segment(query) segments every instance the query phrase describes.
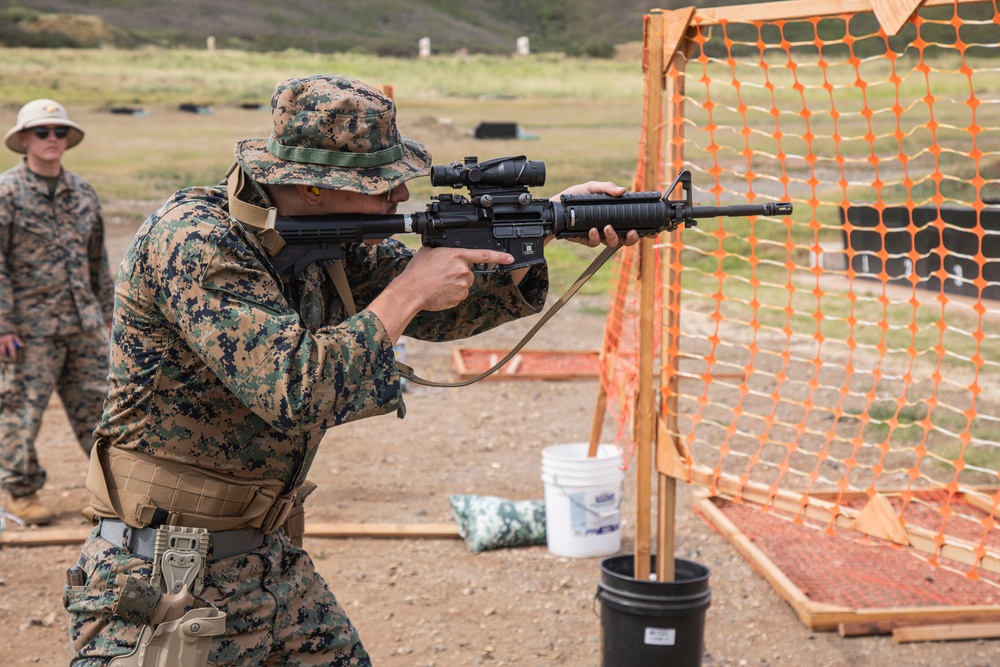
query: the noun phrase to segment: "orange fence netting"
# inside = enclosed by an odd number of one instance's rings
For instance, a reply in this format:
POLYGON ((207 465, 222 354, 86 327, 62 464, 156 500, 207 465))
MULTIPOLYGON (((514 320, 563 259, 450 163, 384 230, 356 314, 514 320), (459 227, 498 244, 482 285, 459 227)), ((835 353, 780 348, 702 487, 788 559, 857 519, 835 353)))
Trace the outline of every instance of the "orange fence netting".
MULTIPOLYGON (((717 218, 663 239, 661 275, 680 278, 663 286, 661 335, 660 448, 675 448, 685 478, 732 497, 776 503, 833 531, 853 522, 875 495, 887 497, 904 535, 895 541, 915 546, 931 559, 952 558, 966 563, 973 578, 979 568, 1000 572, 994 515, 1000 496, 1000 16, 996 4, 965 2, 919 8, 894 36, 886 33, 872 12, 824 13, 843 4, 813 3, 807 19, 789 13, 802 3, 777 2, 741 12, 740 6, 694 13, 675 54, 666 53, 662 124, 643 128, 643 141, 662 140, 661 164, 639 166, 657 170, 663 190, 681 168, 692 171, 696 204, 716 205, 790 200, 795 212, 784 218, 717 218)), ((605 336, 602 377, 609 410, 619 419, 618 443, 631 452, 635 403, 635 253, 623 254, 616 269, 615 304, 605 336)), ((647 38, 646 48, 665 48, 647 38)))

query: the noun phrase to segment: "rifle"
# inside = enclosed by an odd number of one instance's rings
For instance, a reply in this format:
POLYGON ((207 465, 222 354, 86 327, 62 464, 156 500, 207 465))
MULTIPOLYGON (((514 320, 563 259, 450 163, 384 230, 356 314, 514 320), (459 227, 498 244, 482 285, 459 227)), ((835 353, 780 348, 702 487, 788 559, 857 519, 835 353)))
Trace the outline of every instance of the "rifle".
MULTIPOLYGON (((284 246, 271 260, 279 274, 290 267, 296 275, 314 262, 342 259, 342 246, 407 233, 420 234, 424 246, 499 250, 514 256, 514 262, 496 268, 507 271, 544 262, 543 249, 545 238, 569 239, 587 236, 592 227, 602 231, 609 224, 622 236, 635 229, 642 237, 694 226, 698 218, 790 215, 793 207, 789 201, 727 206, 695 206, 692 200, 691 173, 682 170, 666 193, 654 192, 626 193, 619 197, 602 194, 563 195, 558 201, 534 198, 527 188, 545 184, 545 163, 517 155, 480 162, 474 157, 431 169, 431 185, 469 190, 469 196, 451 193, 434 196, 424 212, 390 215, 365 215, 357 214, 275 217, 274 228, 284 241, 284 246), (668 197, 680 186, 682 194, 677 200, 668 197)), ((414 375, 411 367, 396 362, 402 376, 422 385, 457 388, 477 381, 502 368, 616 250, 607 247, 506 356, 476 378, 454 383, 433 382, 414 375)))
POLYGON ((665 195, 658 192, 626 193, 619 197, 602 194, 563 195, 558 201, 533 197, 527 188, 545 184, 545 163, 520 156, 493 159, 479 163, 476 157, 430 169, 432 186, 469 189, 469 197, 453 193, 435 195, 424 212, 388 215, 363 215, 277 216, 274 225, 286 245, 271 260, 279 274, 290 266, 296 275, 313 262, 341 259, 343 245, 405 233, 420 234, 424 246, 499 250, 513 256, 515 261, 499 270, 512 270, 544 262, 543 247, 545 238, 569 239, 587 236, 590 229, 610 225, 622 236, 634 228, 642 237, 695 225, 698 218, 788 215, 792 212, 791 202, 772 202, 727 206, 693 206, 690 171, 682 170, 665 195), (679 185, 682 189, 682 198, 668 199, 679 185))

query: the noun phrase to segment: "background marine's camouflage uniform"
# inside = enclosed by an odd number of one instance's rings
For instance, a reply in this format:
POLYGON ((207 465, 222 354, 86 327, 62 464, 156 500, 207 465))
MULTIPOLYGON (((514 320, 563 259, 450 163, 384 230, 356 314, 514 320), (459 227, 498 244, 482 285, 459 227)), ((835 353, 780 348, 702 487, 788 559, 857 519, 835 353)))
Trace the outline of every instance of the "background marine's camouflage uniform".
MULTIPOLYGON (((391 238, 377 245, 360 244, 346 248, 345 267, 359 312, 349 319, 324 271, 315 265, 290 286, 275 276, 260 242, 227 214, 227 193, 214 187, 180 191, 140 227, 120 267, 111 356, 111 383, 105 416, 97 431, 99 448, 132 449, 157 459, 193 466, 236 478, 281 480, 289 492, 302 484, 325 430, 341 423, 402 408, 402 396, 390 338, 379 319, 364 308, 405 268, 413 253, 391 238)), ((207 564, 203 598, 227 613, 226 635, 213 639, 210 660, 223 664, 263 664, 263 655, 282 665, 370 665, 370 660, 353 627, 305 553, 277 531, 258 550, 207 564)), ((109 657, 131 652, 142 626, 112 615, 110 609, 128 576, 148 580, 151 564, 100 538, 96 529, 85 545, 80 564, 89 578, 83 586, 66 587, 74 665, 104 665, 109 657)), ((404 333, 417 339, 444 340, 467 336, 541 309, 547 290, 546 268, 535 266, 517 286, 506 273, 478 276, 468 299, 455 309, 416 316, 404 333)))
POLYGON ((24 344, 15 361, 0 360, 0 472, 4 488, 15 497, 27 496, 43 487, 46 475, 38 460, 34 444, 52 390, 57 391, 82 448, 88 453, 93 443, 92 433, 101 416, 107 390, 108 338, 105 324, 112 318, 113 288, 104 241, 104 229, 99 199, 89 184, 80 176, 63 170, 52 195, 46 182, 31 172, 23 161, 0 176, 0 333, 15 332, 24 344))

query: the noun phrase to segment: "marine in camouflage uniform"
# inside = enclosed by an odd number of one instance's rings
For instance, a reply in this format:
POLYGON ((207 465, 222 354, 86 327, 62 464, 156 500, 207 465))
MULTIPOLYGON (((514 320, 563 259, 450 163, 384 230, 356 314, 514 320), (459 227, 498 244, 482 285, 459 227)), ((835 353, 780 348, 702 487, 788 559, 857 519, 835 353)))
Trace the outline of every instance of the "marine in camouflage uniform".
POLYGON ((52 516, 35 495, 45 484, 46 474, 39 462, 35 444, 44 411, 54 390, 58 393, 81 448, 88 454, 93 444, 93 431, 101 417, 107 388, 109 338, 107 329, 112 317, 113 288, 104 241, 104 229, 99 197, 85 179, 60 167, 63 153, 83 140, 83 132, 56 101, 44 99, 30 102, 19 111, 17 124, 6 134, 5 143, 13 151, 27 154, 23 161, 0 176, 0 481, 12 498, 5 509, 30 523, 48 523, 52 516))
POLYGON ((415 253, 394 240, 346 246, 343 266, 358 313, 350 315, 325 267, 314 264, 298 276, 276 274, 271 264, 267 234, 256 234, 233 216, 238 201, 287 214, 274 186, 295 185, 294 196, 318 205, 328 196, 348 206, 376 206, 388 214, 409 195, 403 182, 429 172, 430 156, 421 144, 398 135, 393 102, 359 81, 337 76, 317 76, 279 82, 272 100, 274 131, 268 140, 239 141, 234 152, 247 187, 199 187, 178 192, 141 226, 123 260, 117 285, 111 360, 111 386, 88 481, 96 524, 78 562, 87 578, 65 589, 74 666, 103 665, 133 651, 157 597, 131 592, 148 590, 152 562, 134 547, 135 538, 160 522, 212 529, 212 544, 198 601, 226 612, 225 634, 212 639, 209 659, 219 665, 370 665, 370 659, 352 624, 302 548, 274 523, 283 513, 248 511, 264 494, 255 492, 237 506, 226 506, 232 489, 268 485, 281 499, 299 497, 324 431, 339 424, 404 408, 392 343, 402 334, 439 342, 473 334, 542 309, 547 291, 547 270, 541 265, 513 277, 508 273, 472 276, 469 263, 504 261, 501 252, 422 248, 415 253), (392 312, 393 292, 417 285, 446 282, 444 268, 462 276, 462 294, 451 308, 430 308, 407 316, 392 312), (174 475, 225 490, 199 497, 174 493, 169 506, 150 498, 161 492, 148 479, 174 475), (239 530, 261 533, 260 545, 219 559, 215 550, 239 530), (130 527, 124 533, 112 531, 123 522, 130 527))

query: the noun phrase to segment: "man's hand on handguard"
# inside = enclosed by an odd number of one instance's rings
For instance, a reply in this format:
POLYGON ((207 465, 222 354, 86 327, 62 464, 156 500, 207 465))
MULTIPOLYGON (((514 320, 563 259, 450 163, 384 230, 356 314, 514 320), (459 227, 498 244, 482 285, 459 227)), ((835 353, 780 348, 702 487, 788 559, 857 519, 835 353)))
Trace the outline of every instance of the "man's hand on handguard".
MULTIPOLYGON (((624 238, 618 236, 613 227, 609 225, 603 229, 604 235, 602 240, 600 230, 595 228, 590 230, 588 238, 572 238, 567 240, 592 247, 596 247, 602 243, 613 248, 620 246, 631 246, 637 244, 640 238, 636 230, 630 230, 624 238)), ((612 182, 602 181, 588 181, 588 182, 572 186, 559 193, 552 199, 557 200, 562 196, 568 194, 606 194, 614 196, 621 196, 627 189, 612 182)), ((546 238, 546 243, 550 240, 546 238)))
POLYGON ((464 249, 444 247, 435 248, 422 246, 413 256, 403 273, 391 282, 369 307, 380 319, 395 343, 413 317, 421 310, 440 311, 456 306, 467 298, 474 279, 471 264, 511 264, 515 259, 507 253, 483 249, 464 249))

